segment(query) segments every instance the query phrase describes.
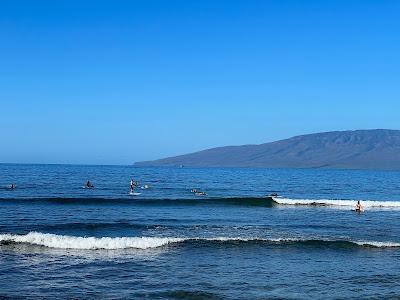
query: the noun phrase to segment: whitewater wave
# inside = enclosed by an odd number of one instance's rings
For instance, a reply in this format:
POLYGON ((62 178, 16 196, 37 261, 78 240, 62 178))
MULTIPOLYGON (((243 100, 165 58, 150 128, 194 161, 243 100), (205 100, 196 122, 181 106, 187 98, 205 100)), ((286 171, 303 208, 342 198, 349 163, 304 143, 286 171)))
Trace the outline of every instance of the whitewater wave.
POLYGON ((207 243, 211 244, 215 243, 240 244, 252 244, 283 245, 324 246, 343 247, 366 247, 387 248, 400 247, 400 243, 392 242, 366 241, 333 240, 321 239, 309 239, 287 238, 231 237, 191 238, 167 237, 104 237, 100 238, 92 237, 79 237, 36 232, 31 232, 25 235, 0 234, 0 244, 21 243, 52 248, 61 249, 93 250, 98 249, 112 250, 135 248, 136 249, 148 249, 161 247, 169 244, 186 243, 202 244, 207 243))
MULTIPOLYGON (((354 208, 358 200, 344 200, 322 199, 295 199, 276 197, 272 197, 273 201, 281 205, 296 205, 301 206, 299 205, 310 206, 326 206, 348 208, 354 208)), ((388 201, 360 200, 361 204, 364 209, 396 209, 400 210, 400 201, 388 201)))
POLYGON ((100 238, 92 237, 79 237, 36 232, 31 232, 25 235, 0 234, 0 242, 5 242, 24 243, 52 248, 65 249, 80 249, 84 250, 97 249, 102 249, 111 250, 132 248, 141 249, 157 248, 168 244, 183 241, 183 239, 179 238, 155 237, 104 237, 100 238))
POLYGON ((380 248, 387 248, 400 247, 400 243, 390 242, 386 242, 368 241, 356 241, 354 243, 360 246, 370 246, 380 248))
MULTIPOLYGON (((147 199, 117 198, 33 198, 22 199, 14 198, 0 198, 0 201, 21 201, 30 203, 43 202, 47 202, 59 204, 102 205, 107 204, 142 205, 168 206, 195 205, 214 205, 255 206, 271 208, 281 205, 302 206, 323 206, 336 208, 353 209, 358 200, 322 199, 296 199, 281 197, 268 196, 266 197, 231 197, 213 198, 171 199, 151 198, 147 199)), ((364 209, 383 209, 400 210, 400 201, 384 201, 360 200, 364 209)))

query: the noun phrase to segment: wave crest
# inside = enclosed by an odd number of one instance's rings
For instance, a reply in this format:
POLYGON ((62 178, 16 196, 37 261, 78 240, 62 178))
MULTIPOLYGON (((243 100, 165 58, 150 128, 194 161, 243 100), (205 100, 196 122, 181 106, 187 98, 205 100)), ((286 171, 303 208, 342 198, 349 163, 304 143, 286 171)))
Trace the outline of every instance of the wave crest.
POLYGON ((93 237, 79 237, 53 234, 36 232, 31 232, 25 235, 0 234, 0 242, 4 242, 25 243, 34 245, 45 246, 50 248, 69 249, 83 249, 87 250, 94 249, 102 249, 111 250, 131 248, 142 249, 157 248, 171 243, 175 243, 184 240, 180 238, 154 237, 114 237, 116 238, 106 237, 99 238, 93 237))
MULTIPOLYGON (((294 205, 301 206, 299 205, 310 206, 328 206, 335 207, 354 208, 358 200, 344 200, 322 199, 295 199, 276 197, 272 197, 273 201, 281 205, 294 205)), ((359 200, 364 208, 365 209, 400 209, 400 201, 387 201, 359 200)))
POLYGON ((236 237, 189 238, 167 237, 103 237, 99 238, 93 237, 79 237, 53 234, 36 232, 31 232, 25 235, 0 234, 0 245, 6 243, 23 243, 32 245, 43 246, 51 248, 64 249, 90 250, 101 249, 109 250, 126 249, 132 248, 137 249, 148 249, 160 247, 170 244, 178 243, 209 244, 251 244, 282 245, 322 246, 333 247, 372 247, 383 248, 400 247, 400 243, 392 242, 364 241, 331 240, 317 239, 280 238, 236 237))

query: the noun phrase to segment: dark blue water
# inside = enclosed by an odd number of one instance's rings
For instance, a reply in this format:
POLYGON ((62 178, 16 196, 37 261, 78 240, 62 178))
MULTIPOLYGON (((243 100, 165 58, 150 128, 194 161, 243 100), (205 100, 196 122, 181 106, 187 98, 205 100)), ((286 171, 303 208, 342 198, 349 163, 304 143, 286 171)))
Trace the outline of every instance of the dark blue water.
POLYGON ((249 299, 284 298, 301 299, 400 298, 400 201, 400 172, 309 170, 147 168, 123 166, 10 165, 0 165, 0 297, 92 298, 183 299, 249 299), (135 190, 141 195, 131 197, 128 193, 130 177, 151 188, 135 190), (360 215, 352 211, 354 200, 362 200, 365 210, 360 215), (193 187, 206 192, 207 196, 195 196, 190 191, 193 187), (94 189, 81 188, 88 179, 95 185, 94 189), (276 192, 284 198, 273 198, 264 196, 276 192), (16 184, 16 189, 8 189, 10 183, 16 184))

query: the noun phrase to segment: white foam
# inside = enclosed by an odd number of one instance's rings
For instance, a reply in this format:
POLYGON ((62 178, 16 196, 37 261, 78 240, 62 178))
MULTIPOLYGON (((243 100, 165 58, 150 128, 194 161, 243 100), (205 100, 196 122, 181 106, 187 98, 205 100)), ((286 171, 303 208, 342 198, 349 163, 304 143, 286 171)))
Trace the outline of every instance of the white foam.
POLYGON ((19 243, 26 243, 54 248, 65 249, 107 249, 109 250, 131 248, 144 249, 154 248, 181 241, 183 240, 179 238, 155 237, 114 237, 116 238, 106 237, 99 238, 91 237, 79 237, 35 232, 31 232, 25 235, 0 234, 0 242, 5 241, 19 243))
POLYGON ((399 247, 400 247, 400 243, 390 242, 386 242, 368 241, 356 241, 358 242, 353 242, 361 246, 371 246, 381 248, 399 247))
MULTIPOLYGON (((343 200, 321 199, 295 199, 276 197, 272 197, 273 200, 279 204, 286 205, 308 205, 308 206, 312 205, 340 207, 350 208, 354 208, 358 200, 343 200)), ((364 209, 400 209, 400 201, 387 201, 359 200, 364 209)))
MULTIPOLYGON (((206 238, 196 237, 192 238, 150 237, 114 237, 116 238, 106 237, 99 238, 91 237, 79 237, 53 234, 36 232, 31 232, 25 235, 0 234, 0 242, 5 242, 24 243, 58 249, 66 249, 89 250, 101 249, 112 250, 133 248, 138 249, 147 249, 161 247, 169 244, 187 241, 213 241, 228 242, 235 241, 242 242, 261 241, 275 243, 318 241, 329 242, 335 242, 335 240, 330 240, 291 238, 270 238, 248 237, 216 237, 206 238)), ((349 241, 343 240, 343 242, 350 242, 362 246, 370 246, 383 248, 388 247, 400 247, 400 243, 390 242, 364 241, 349 241)))

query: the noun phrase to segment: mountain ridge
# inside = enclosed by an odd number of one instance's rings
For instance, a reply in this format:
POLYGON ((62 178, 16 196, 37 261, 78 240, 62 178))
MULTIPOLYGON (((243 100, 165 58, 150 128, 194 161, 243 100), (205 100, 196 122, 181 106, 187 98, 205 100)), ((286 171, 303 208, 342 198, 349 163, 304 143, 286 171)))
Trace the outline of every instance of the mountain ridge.
POLYGON ((136 162, 134 166, 171 166, 204 167, 255 167, 278 168, 319 168, 342 169, 371 169, 400 170, 400 130, 386 129, 372 129, 368 130, 353 130, 324 132, 300 135, 285 139, 261 144, 254 144, 234 146, 225 146, 207 149, 192 153, 150 161, 136 162))

